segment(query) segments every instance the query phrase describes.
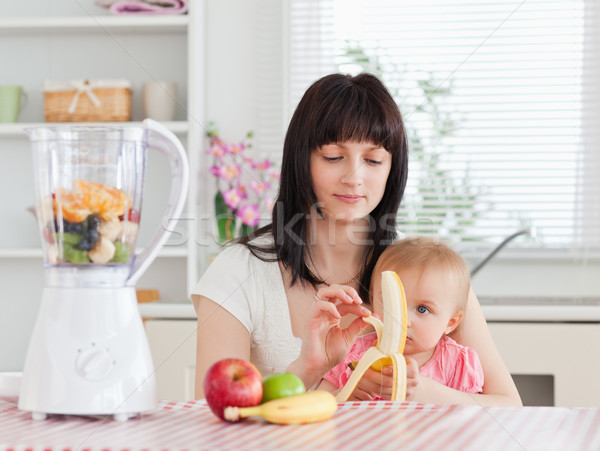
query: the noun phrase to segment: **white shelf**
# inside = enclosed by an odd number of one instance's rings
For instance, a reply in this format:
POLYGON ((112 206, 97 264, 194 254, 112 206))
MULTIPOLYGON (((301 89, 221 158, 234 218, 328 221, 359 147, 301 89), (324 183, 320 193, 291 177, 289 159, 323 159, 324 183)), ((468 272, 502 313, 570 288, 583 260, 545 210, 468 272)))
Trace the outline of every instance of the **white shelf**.
MULTIPOLYGON (((0 259, 42 259, 42 252, 40 248, 2 248, 0 251, 0 259)), ((167 246, 162 248, 157 258, 186 258, 188 255, 188 250, 184 247, 171 247, 167 246)), ((142 251, 138 249, 136 253, 138 254, 142 251)))
POLYGON ((0 248, 0 259, 26 258, 31 258, 42 259, 42 253, 41 249, 37 248, 13 248, 15 249, 7 248, 0 248))
MULTIPOLYGON (((64 125, 101 126, 109 127, 112 126, 116 127, 131 126, 142 126, 142 121, 131 121, 129 122, 83 122, 79 123, 71 122, 67 123, 45 122, 34 122, 28 123, 24 122, 16 123, 0 123, 0 136, 9 137, 26 137, 25 129, 31 127, 48 127, 64 125)), ((187 133, 189 128, 187 121, 171 121, 169 122, 162 122, 162 124, 174 133, 187 133)))
POLYGON ((133 33, 143 31, 186 31, 189 21, 188 15, 147 15, 145 16, 95 16, 81 17, 77 16, 69 17, 17 17, 0 19, 0 33, 13 32, 59 32, 80 31, 89 32, 124 31, 133 33))

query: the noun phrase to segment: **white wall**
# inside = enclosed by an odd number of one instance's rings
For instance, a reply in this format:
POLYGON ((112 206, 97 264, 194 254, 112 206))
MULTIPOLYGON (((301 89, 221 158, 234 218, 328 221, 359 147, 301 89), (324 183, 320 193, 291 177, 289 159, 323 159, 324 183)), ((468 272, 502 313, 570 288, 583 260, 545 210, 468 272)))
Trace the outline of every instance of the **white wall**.
POLYGON ((258 23, 256 0, 208 0, 207 4, 206 19, 206 97, 206 120, 214 122, 223 137, 232 141, 241 140, 249 130, 255 130, 258 125, 258 89, 259 83, 257 70, 258 60, 258 29, 254 24, 258 23))

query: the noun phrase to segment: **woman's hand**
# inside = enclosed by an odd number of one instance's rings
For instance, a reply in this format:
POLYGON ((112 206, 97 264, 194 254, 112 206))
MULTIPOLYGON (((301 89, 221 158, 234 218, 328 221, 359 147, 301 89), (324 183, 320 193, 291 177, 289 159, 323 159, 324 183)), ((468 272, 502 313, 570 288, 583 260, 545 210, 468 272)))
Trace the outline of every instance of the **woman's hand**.
POLYGON ((362 301, 353 287, 340 285, 332 285, 318 290, 311 308, 309 319, 306 325, 300 358, 290 366, 296 366, 295 371, 301 377, 309 388, 330 369, 343 360, 358 335, 368 324, 363 321, 362 317, 370 316, 371 312, 361 305, 362 301), (341 318, 349 313, 358 316, 349 326, 343 329, 340 324, 341 318))

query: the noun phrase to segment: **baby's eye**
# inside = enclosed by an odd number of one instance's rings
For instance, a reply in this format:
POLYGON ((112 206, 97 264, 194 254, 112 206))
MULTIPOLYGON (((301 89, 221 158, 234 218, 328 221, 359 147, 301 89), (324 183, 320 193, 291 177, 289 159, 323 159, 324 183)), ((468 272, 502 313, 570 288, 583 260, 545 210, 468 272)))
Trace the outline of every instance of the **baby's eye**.
POLYGON ((418 313, 422 314, 426 314, 430 312, 428 308, 427 307, 423 305, 419 305, 417 308, 418 313))

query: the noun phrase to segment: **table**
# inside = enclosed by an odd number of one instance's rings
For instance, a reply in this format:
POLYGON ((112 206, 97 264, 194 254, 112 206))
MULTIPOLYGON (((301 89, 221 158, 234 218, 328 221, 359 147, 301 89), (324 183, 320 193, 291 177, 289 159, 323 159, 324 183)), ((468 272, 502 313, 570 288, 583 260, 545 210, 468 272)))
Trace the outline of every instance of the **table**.
POLYGON ((157 408, 127 422, 118 422, 102 418, 70 416, 51 416, 46 420, 32 420, 29 413, 18 410, 16 398, 0 398, 0 449, 13 451, 104 450, 108 451, 135 450, 290 449, 332 449, 479 450, 600 450, 600 408, 558 408, 554 407, 490 408, 461 405, 444 406, 427 404, 380 401, 341 403, 332 420, 306 425, 271 425, 258 418, 234 424, 222 422, 212 415, 204 400, 184 402, 159 401, 157 408))

